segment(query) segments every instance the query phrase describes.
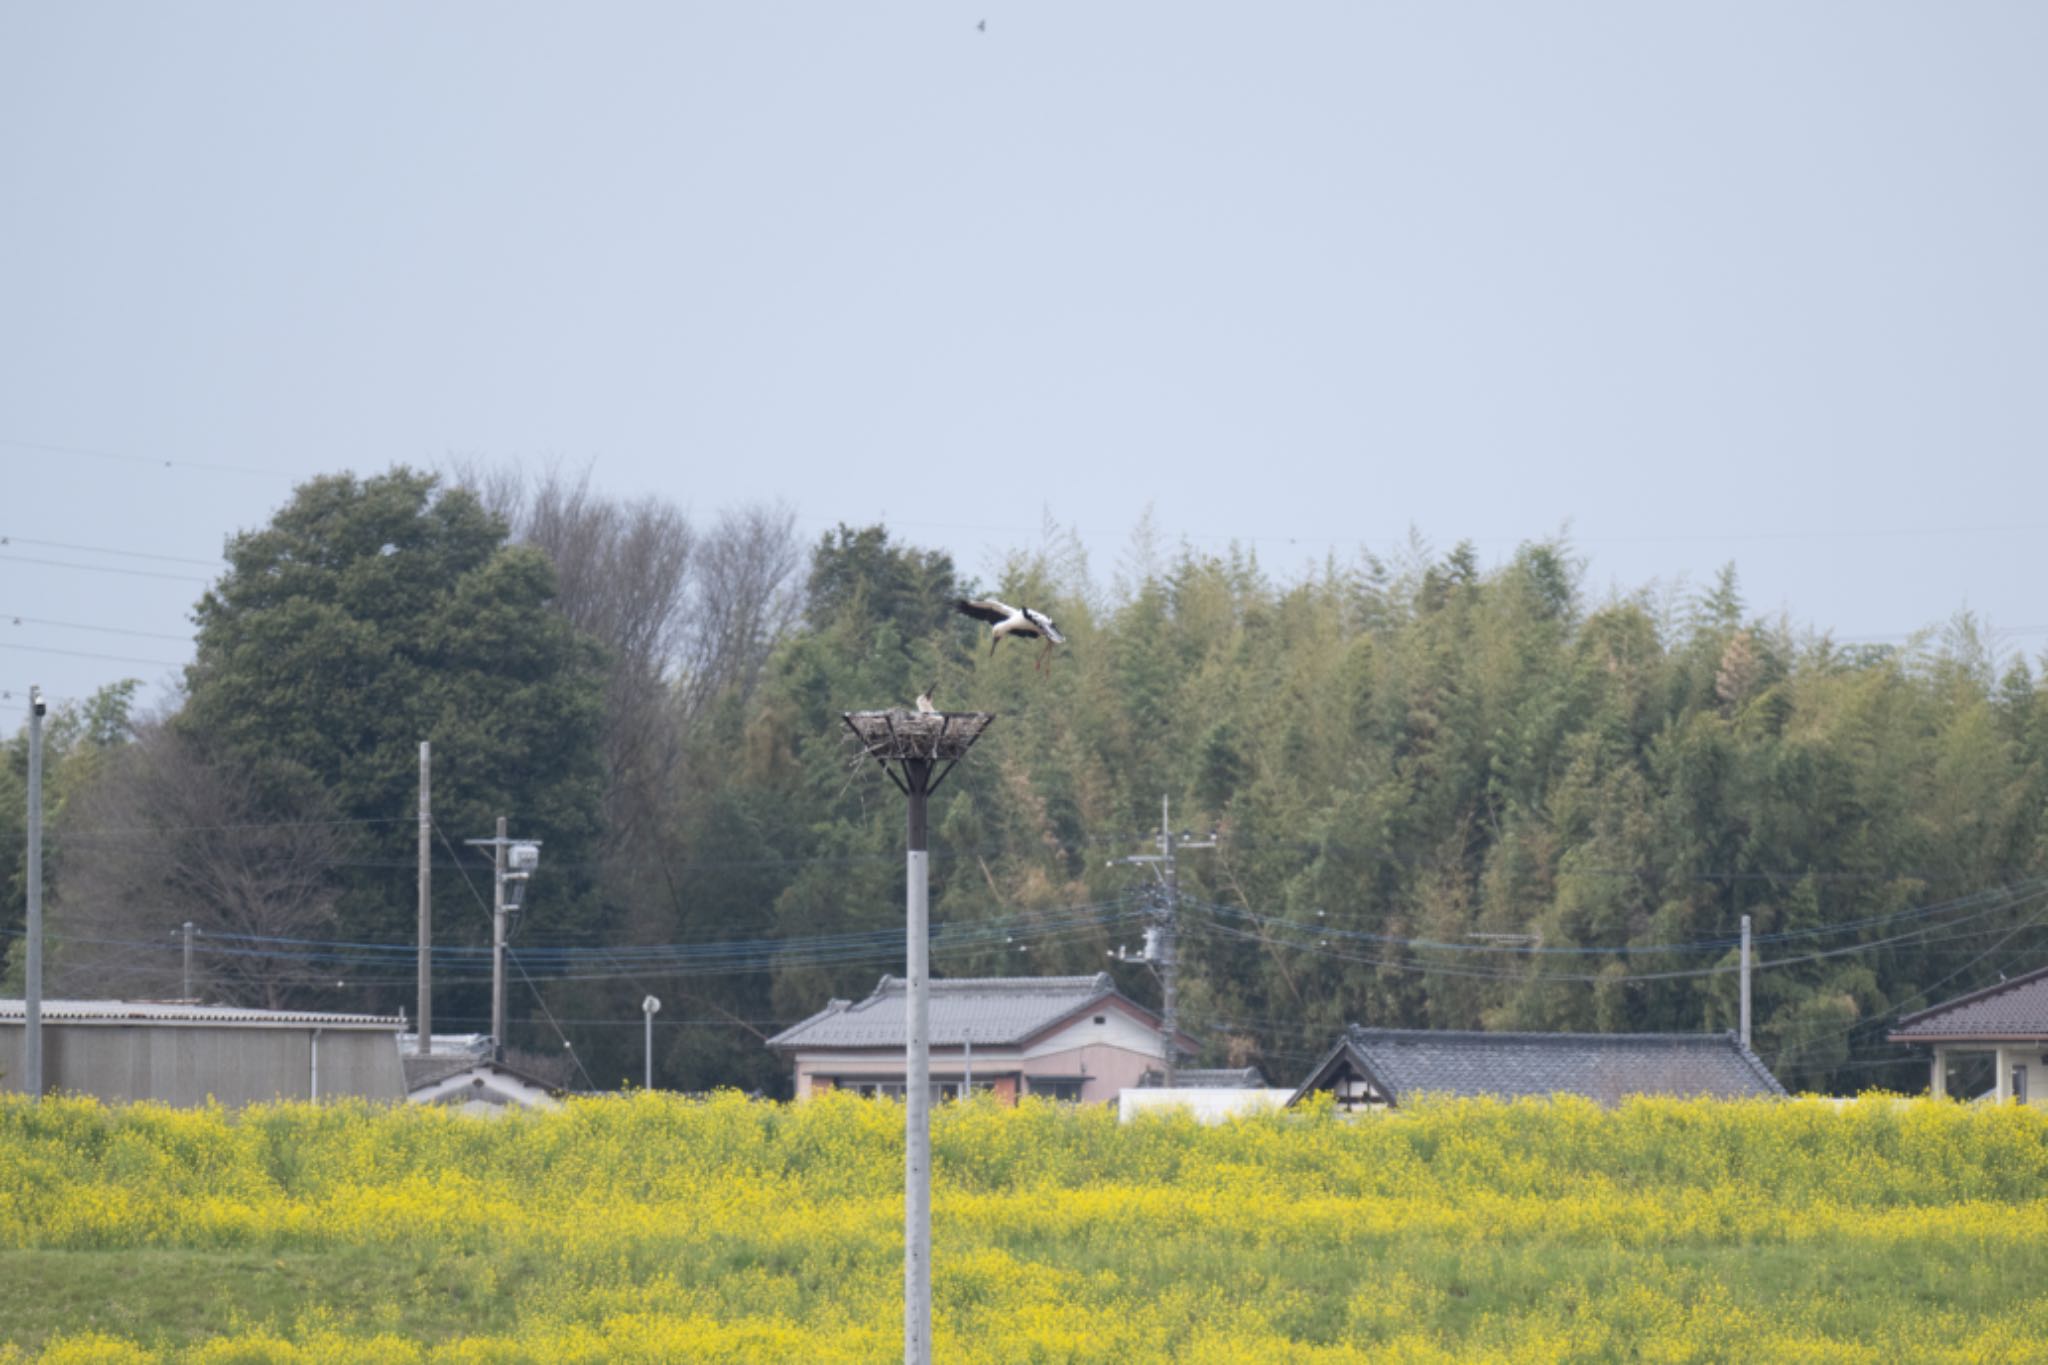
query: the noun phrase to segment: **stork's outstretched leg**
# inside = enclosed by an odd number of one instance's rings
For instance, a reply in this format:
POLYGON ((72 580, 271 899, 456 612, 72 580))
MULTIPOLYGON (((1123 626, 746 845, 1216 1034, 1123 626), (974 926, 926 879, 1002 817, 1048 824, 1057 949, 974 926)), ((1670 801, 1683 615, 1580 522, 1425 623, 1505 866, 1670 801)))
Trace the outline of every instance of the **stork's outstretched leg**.
POLYGON ((1000 635, 992 635, 990 654, 992 656, 996 648, 1004 637, 1000 635))
POLYGON ((1052 652, 1053 646, 1051 642, 1047 641, 1038 658, 1036 670, 1042 674, 1052 652))

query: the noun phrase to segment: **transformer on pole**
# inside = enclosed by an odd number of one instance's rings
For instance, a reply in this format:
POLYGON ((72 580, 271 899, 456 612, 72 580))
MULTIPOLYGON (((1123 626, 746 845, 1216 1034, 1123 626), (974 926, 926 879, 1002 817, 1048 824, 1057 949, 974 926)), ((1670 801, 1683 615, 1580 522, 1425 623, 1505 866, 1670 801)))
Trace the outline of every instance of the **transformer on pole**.
POLYGON ((932 1358, 931 1327, 929 996, 929 880, 927 826, 928 799, 996 717, 989 713, 891 711, 846 712, 843 718, 867 756, 873 758, 907 798, 906 937, 906 1080, 904 1359, 907 1365, 928 1365, 932 1358))
POLYGON ((509 918, 520 912, 526 886, 539 862, 540 840, 508 838, 506 816, 497 817, 495 838, 465 840, 466 845, 493 849, 493 876, 492 1031, 493 1059, 502 1062, 505 1055, 505 967, 509 918))

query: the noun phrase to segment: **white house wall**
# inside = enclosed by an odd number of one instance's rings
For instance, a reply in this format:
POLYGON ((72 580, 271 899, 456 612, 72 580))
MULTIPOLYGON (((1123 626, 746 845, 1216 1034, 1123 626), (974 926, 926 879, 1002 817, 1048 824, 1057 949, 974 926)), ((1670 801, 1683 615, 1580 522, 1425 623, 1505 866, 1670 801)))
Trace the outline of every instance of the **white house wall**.
POLYGON ((1031 1061, 1088 1047, 1113 1047, 1139 1054, 1156 1062, 1163 1054, 1159 1032, 1111 1004, 1077 1016, 1065 1025, 1043 1036, 1025 1050, 1024 1057, 1031 1061), (1093 1021, 1098 1017, 1105 1021, 1099 1025, 1093 1021))

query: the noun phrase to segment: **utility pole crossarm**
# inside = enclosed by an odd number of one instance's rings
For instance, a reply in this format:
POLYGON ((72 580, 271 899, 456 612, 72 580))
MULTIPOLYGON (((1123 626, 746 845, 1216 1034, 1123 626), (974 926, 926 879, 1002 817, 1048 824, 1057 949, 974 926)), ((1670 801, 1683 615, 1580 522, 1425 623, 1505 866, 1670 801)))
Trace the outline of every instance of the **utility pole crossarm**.
POLYGON ((1199 841, 1185 831, 1176 837, 1171 828, 1169 797, 1162 796, 1158 853, 1129 855, 1110 860, 1108 865, 1152 865, 1159 878, 1159 896, 1152 914, 1143 957, 1135 959, 1124 953, 1117 954, 1118 960, 1143 960, 1153 967, 1161 982, 1161 1032, 1163 1080, 1167 1088, 1174 1086, 1179 1044, 1177 989, 1178 949, 1178 891, 1176 855, 1180 850, 1213 849, 1219 845, 1214 835, 1199 841))
POLYGON ((492 1042, 494 1059, 503 1062, 505 1048, 505 965, 508 914, 519 911, 525 884, 538 864, 541 840, 507 838, 507 817, 497 817, 495 838, 464 840, 467 846, 492 848, 494 866, 492 984, 492 1042))

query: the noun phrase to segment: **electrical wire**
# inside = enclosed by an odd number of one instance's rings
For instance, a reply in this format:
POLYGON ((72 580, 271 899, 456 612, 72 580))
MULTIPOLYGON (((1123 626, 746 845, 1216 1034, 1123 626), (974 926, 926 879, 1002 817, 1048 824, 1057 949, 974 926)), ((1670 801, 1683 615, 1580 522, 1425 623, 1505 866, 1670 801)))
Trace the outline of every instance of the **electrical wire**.
POLYGON ((19 644, 0 640, 0 650, 34 653, 92 660, 173 668, 185 667, 184 662, 144 658, 43 646, 19 644))
POLYGON ((0 554, 0 561, 22 563, 76 570, 206 585, 213 584, 214 579, 167 573, 154 570, 88 564, 11 554, 0 554))
POLYGON ((193 637, 191 633, 179 634, 144 631, 24 616, 0 610, 0 621, 14 626, 35 625, 65 629, 187 643, 192 643, 193 637))
POLYGON ((112 547, 34 539, 8 534, 0 534, 0 547, 16 544, 52 549, 103 554, 212 568, 224 562, 221 558, 204 559, 135 551, 112 547))

